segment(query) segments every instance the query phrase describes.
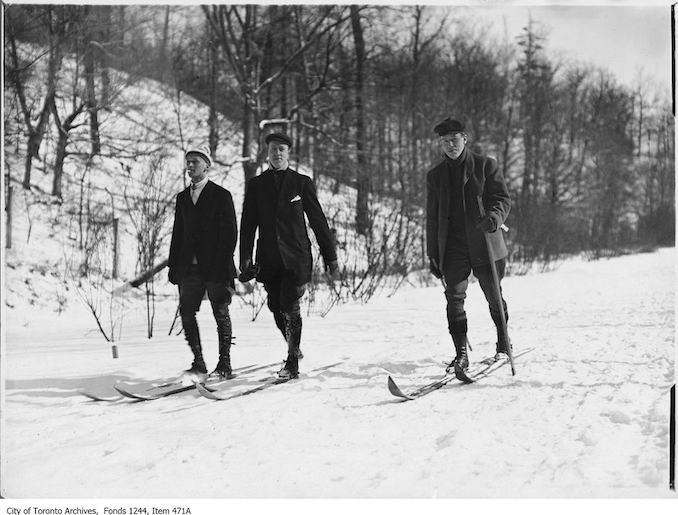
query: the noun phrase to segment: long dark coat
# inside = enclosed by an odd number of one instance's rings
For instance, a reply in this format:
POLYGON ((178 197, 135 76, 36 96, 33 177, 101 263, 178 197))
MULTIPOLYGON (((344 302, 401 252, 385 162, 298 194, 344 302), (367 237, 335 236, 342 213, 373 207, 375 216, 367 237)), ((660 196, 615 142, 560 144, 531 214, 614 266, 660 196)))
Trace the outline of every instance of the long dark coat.
POLYGON ((233 257, 237 240, 237 221, 232 197, 229 191, 209 180, 205 185, 195 205, 193 204, 189 187, 179 193, 176 198, 175 217, 170 247, 169 264, 169 281, 177 285, 184 277, 195 255, 201 275, 206 281, 224 282, 233 286, 237 273, 233 257))
POLYGON ((278 191, 275 184, 274 171, 270 169, 251 179, 247 183, 241 221, 240 263, 243 267, 247 260, 251 260, 254 243, 255 231, 259 230, 256 252, 256 262, 261 266, 256 280, 265 283, 270 280, 278 262, 277 257, 279 253, 284 269, 293 271, 295 283, 301 285, 310 282, 312 273, 312 260, 311 247, 304 216, 305 214, 317 240, 324 262, 328 263, 337 260, 334 239, 318 200, 314 184, 310 178, 288 168, 278 191))
MULTIPOLYGON (((483 232, 475 227, 480 215, 477 198, 480 195, 485 210, 495 221, 498 228, 504 223, 510 210, 511 200, 503 176, 499 170, 495 159, 474 154, 466 147, 465 152, 463 187, 463 205, 468 246, 472 266, 484 265, 489 263, 488 253, 483 232)), ((427 255, 437 261, 439 268, 443 271, 448 233, 448 224, 452 211, 449 206, 451 198, 450 190, 451 186, 447 158, 427 173, 427 255)), ((489 234, 489 239, 496 259, 505 258, 508 254, 501 228, 489 234)))

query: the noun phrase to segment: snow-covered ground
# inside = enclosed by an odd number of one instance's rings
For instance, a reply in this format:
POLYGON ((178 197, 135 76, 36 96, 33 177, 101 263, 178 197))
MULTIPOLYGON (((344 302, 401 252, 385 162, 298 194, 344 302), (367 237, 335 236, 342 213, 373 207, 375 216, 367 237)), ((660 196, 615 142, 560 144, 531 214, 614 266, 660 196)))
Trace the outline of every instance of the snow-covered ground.
MULTIPOLYGON (((597 261, 569 260, 552 272, 508 278, 503 282, 511 316, 510 329, 516 350, 536 346, 536 350, 516 362, 517 375, 512 378, 507 367, 474 386, 451 385, 413 402, 400 402, 389 394, 385 383, 389 373, 407 390, 440 374, 442 361, 452 357, 441 287, 400 289, 393 297, 335 307, 325 318, 305 317, 301 369, 306 378, 224 403, 211 401, 189 392, 149 402, 95 403, 79 395, 80 390, 108 392, 116 381, 170 378, 190 363, 189 351, 180 336, 166 336, 175 308, 172 298, 160 306, 155 338, 145 339, 143 313, 128 313, 124 340, 118 342, 120 358, 112 359, 110 346, 93 330, 90 318, 73 307, 62 315, 35 312, 39 324, 22 325, 5 318, 2 424, 2 496, 13 498, 282 498, 611 497, 669 497, 669 389, 674 381, 675 345, 675 248, 597 261), (340 364, 318 375, 312 370, 336 362, 340 364)), ((232 353, 235 367, 281 360, 284 346, 268 312, 250 323, 250 311, 236 301, 231 308, 237 342, 232 353)), ((493 352, 494 333, 480 288, 473 282, 467 303, 474 360, 493 352)), ((216 332, 207 303, 199 317, 208 367, 216 362, 216 332)), ((232 380, 232 391, 254 385, 262 372, 232 380)))

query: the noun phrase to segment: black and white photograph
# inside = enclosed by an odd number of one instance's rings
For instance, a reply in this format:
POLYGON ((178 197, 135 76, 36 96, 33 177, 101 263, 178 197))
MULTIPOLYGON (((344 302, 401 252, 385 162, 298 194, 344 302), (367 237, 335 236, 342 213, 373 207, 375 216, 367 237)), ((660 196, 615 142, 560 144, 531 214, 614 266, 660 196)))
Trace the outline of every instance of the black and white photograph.
POLYGON ((329 501, 364 501, 337 509, 368 512, 479 509, 467 501, 593 499, 657 502, 655 514, 675 499, 676 241, 674 14, 671 1, 454 1, 425 3, 72 3, 3 1, 3 35, 0 407, 0 509, 9 515, 70 513, 104 515, 194 515, 232 510, 316 513, 329 509, 329 501), (441 505, 399 505, 397 501, 440 501, 441 505))

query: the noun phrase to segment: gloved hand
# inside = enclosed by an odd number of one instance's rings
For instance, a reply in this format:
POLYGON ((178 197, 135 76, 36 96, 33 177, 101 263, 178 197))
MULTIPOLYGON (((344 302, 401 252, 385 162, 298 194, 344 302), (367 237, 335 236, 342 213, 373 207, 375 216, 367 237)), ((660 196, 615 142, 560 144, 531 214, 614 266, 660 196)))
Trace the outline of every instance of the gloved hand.
POLYGON ((339 269, 338 260, 334 260, 329 262, 325 264, 325 270, 328 275, 333 279, 337 279, 339 274, 339 269))
POLYGON ((429 258, 429 269, 432 274, 437 278, 440 279, 442 276, 442 274, 435 259, 433 258, 429 258))
POLYGON ((242 267, 238 279, 240 282, 244 283, 248 282, 253 279, 258 275, 260 267, 258 264, 253 263, 248 259, 245 263, 244 267, 242 267))
POLYGON ((168 274, 168 279, 170 283, 175 285, 178 284, 178 280, 177 280, 173 271, 171 269, 168 274))
POLYGON ((479 219, 476 224, 476 228, 480 229, 481 231, 490 233, 496 231, 497 227, 495 219, 489 215, 485 215, 485 216, 479 219))

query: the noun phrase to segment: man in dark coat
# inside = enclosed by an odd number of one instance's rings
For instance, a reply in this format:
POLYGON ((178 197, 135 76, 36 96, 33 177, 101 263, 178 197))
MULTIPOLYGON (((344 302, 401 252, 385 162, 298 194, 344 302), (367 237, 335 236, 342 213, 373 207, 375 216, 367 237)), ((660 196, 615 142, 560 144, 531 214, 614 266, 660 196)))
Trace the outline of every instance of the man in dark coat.
POLYGON ((194 356, 193 363, 187 372, 197 374, 208 373, 203 357, 199 332, 196 315, 206 290, 217 326, 219 349, 219 361, 213 373, 229 379, 233 377, 230 356, 232 330, 229 307, 234 289, 234 279, 237 275, 233 257, 237 239, 237 222, 232 197, 229 191, 209 180, 206 173, 212 164, 209 147, 204 146, 189 149, 185 155, 186 170, 191 179, 191 185, 176 196, 175 216, 169 255, 169 281, 179 286, 179 309, 186 340, 194 356))
POLYGON ((279 375, 284 378, 294 378, 298 376, 298 361, 301 356, 300 346, 302 323, 299 302, 305 291, 305 284, 311 281, 312 269, 311 246, 304 217, 305 214, 316 237, 327 270, 334 278, 338 268, 334 239, 317 198, 315 187, 311 179, 290 168, 288 162, 291 140, 286 134, 277 132, 266 136, 269 168, 261 174, 249 180, 246 187, 241 223, 240 266, 242 273, 240 278, 244 283, 256 276, 257 281, 263 283, 268 295, 267 306, 274 315, 275 323, 287 342, 288 351, 284 366, 279 375), (256 229, 258 233, 255 263, 252 257, 256 229))
POLYGON ((443 280, 447 302, 448 327, 454 343, 456 356, 448 370, 453 369, 455 361, 462 370, 468 368, 467 343, 467 319, 464 305, 469 276, 472 271, 477 278, 489 305, 490 314, 497 328, 497 359, 503 358, 508 350, 507 336, 501 329, 501 301, 508 320, 505 300, 495 292, 484 232, 489 234, 489 243, 493 248, 499 279, 503 278, 508 252, 500 229, 506 219, 511 205, 509 193, 495 159, 473 153, 466 145, 468 138, 463 124, 457 120, 447 118, 435 127, 444 155, 444 160, 427 173, 427 253, 432 274, 443 280), (478 201, 480 197, 486 215, 481 217, 478 201))

